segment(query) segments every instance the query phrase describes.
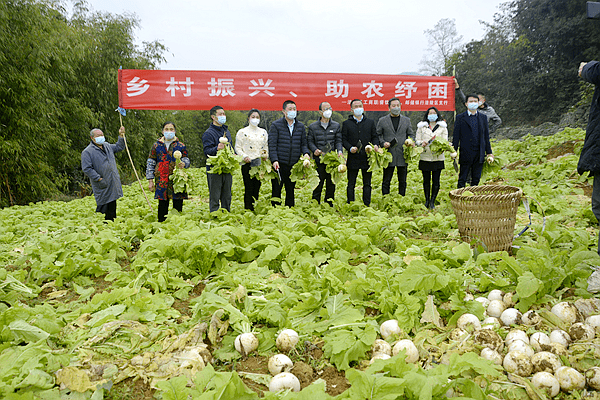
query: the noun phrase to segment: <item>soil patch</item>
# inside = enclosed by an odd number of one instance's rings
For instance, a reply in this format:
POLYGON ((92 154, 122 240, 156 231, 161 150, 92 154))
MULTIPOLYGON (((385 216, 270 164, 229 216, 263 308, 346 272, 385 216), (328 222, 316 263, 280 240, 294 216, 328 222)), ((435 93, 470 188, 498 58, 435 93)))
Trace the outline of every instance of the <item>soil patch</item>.
POLYGON ((142 379, 127 378, 112 387, 110 391, 105 392, 105 400, 142 400, 154 398, 155 389, 151 388, 149 384, 144 383, 142 379))
POLYGON ((350 383, 346 378, 344 372, 339 371, 332 366, 325 368, 322 373, 320 377, 327 382, 326 387, 326 391, 329 395, 333 396, 337 396, 345 391, 350 387, 350 383))
POLYGON ((577 141, 569 141, 553 146, 548 149, 548 154, 546 157, 548 160, 553 159, 566 154, 574 154, 575 144, 576 146, 577 141))

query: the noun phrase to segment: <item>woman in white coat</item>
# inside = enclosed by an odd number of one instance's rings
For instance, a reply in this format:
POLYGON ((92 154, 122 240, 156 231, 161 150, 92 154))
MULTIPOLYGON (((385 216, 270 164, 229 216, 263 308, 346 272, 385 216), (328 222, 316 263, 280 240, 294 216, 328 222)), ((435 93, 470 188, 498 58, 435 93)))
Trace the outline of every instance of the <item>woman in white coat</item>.
POLYGON ((423 178, 423 188, 425 196, 425 206, 429 209, 435 209, 435 201, 440 189, 440 178, 441 172, 444 168, 444 153, 438 154, 432 152, 429 146, 435 137, 441 139, 448 141, 448 135, 447 124, 443 119, 438 110, 434 107, 430 107, 426 112, 422 121, 417 124, 416 139, 416 145, 425 148, 420 157, 419 168, 422 172, 423 178))
POLYGON ((266 130, 259 127, 260 119, 260 112, 256 109, 252 109, 248 114, 248 125, 238 131, 236 137, 235 150, 238 155, 242 156, 243 159, 241 168, 245 190, 244 197, 244 208, 250 210, 254 210, 254 203, 258 199, 261 182, 258 178, 251 178, 249 173, 251 166, 258 165, 262 162, 268 162, 268 135, 266 130))

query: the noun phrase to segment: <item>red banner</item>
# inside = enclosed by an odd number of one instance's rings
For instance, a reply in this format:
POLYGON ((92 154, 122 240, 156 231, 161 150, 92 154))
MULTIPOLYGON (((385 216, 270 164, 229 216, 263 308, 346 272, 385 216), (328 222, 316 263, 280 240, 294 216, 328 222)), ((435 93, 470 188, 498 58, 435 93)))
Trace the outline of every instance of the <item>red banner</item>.
POLYGON ((230 110, 248 110, 254 108, 261 110, 281 110, 284 100, 292 99, 297 105, 299 111, 316 110, 321 102, 328 101, 336 111, 350 110, 349 102, 356 98, 362 100, 366 111, 388 111, 388 99, 396 97, 401 100, 403 111, 423 111, 433 105, 441 111, 451 111, 455 109, 453 77, 440 77, 413 75, 381 75, 359 74, 269 72, 211 71, 163 70, 119 70, 119 106, 128 109, 210 110, 215 104, 230 110))

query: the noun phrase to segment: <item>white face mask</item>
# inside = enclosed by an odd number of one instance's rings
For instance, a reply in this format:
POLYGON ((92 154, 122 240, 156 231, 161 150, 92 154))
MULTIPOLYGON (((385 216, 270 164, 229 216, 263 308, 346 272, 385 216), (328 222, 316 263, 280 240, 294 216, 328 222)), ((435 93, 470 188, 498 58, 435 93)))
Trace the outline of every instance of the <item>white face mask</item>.
POLYGON ((332 110, 330 109, 327 110, 323 112, 323 116, 328 119, 331 118, 332 114, 332 110))
POLYGON ((258 118, 251 118, 249 121, 249 123, 253 126, 258 126, 260 122, 260 119, 258 118))
POLYGON ((353 111, 354 115, 358 117, 362 115, 364 111, 364 108, 357 108, 353 109, 353 111))

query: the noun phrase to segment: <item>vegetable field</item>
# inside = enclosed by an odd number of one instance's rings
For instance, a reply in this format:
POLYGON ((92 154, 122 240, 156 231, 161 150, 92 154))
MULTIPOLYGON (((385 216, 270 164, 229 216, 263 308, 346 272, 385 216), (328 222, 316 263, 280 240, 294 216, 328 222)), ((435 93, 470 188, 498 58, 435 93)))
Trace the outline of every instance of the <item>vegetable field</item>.
MULTIPOLYGON (((65 202, 46 202, 0 209, 0 398, 7 399, 268 399, 434 399, 452 396, 480 399, 544 399, 555 393, 533 384, 534 365, 528 374, 505 365, 508 353, 529 349, 511 350, 510 330, 519 329, 526 335, 518 339, 535 351, 533 335, 540 332, 551 338, 554 330, 567 332, 562 348, 538 338, 540 349, 554 355, 553 362, 585 374, 600 364, 600 335, 576 335, 572 325, 600 312, 600 301, 587 291, 587 280, 600 259, 596 252, 598 227, 590 208, 591 179, 577 175, 576 166, 585 132, 569 128, 555 136, 491 143, 495 155, 506 165, 487 169, 486 182, 518 186, 530 200, 532 225, 515 243, 513 252, 487 253, 481 243, 462 243, 447 193, 456 186, 457 176, 448 160, 435 212, 426 210, 417 163, 410 164, 406 197, 381 195, 381 173, 374 173, 372 207, 345 203, 346 178, 339 178, 334 207, 310 201, 312 189, 298 181, 295 208, 270 207, 270 184, 264 183, 255 213, 243 211, 243 187, 239 170, 234 176, 232 212, 209 214, 205 170, 186 170, 200 183, 180 214, 172 209, 165 223, 158 223, 136 184, 124 188, 125 197, 118 201, 117 220, 105 224, 91 197, 65 202), (299 343, 285 353, 294 365, 289 371, 299 379, 301 391, 270 392, 269 357, 279 353, 275 339, 283 329, 293 329, 299 334, 299 343), (386 341, 397 354, 389 358, 371 348, 384 333, 380 326, 386 320, 397 320, 397 329, 385 330, 386 341), (239 334, 253 332, 259 347, 245 355, 235 350, 234 341, 239 334), (495 312, 487 307, 498 294, 502 308, 515 308, 511 319, 481 322, 495 312), (579 305, 572 321, 556 315, 551 308, 563 302, 579 305), (415 346, 417 360, 413 362, 412 348, 394 346, 407 338, 415 346), (481 356, 485 347, 497 352, 502 362, 481 356)), ((564 388, 556 397, 571 399, 600 395, 584 378, 584 385, 564 388)), ((530 222, 522 204, 517 215, 515 233, 530 222)), ((378 340, 378 350, 387 347, 378 340)))

